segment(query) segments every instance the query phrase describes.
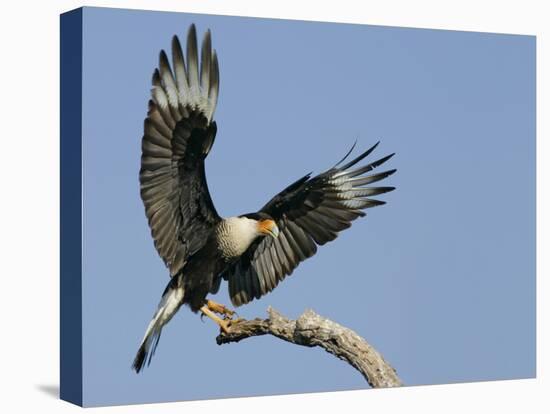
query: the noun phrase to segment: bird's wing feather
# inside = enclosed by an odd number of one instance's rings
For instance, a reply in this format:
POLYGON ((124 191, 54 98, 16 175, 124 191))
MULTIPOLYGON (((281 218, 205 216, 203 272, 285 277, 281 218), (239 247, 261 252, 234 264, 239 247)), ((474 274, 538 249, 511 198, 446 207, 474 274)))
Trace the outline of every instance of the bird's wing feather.
POLYGON ((217 101, 219 82, 219 72, 216 52, 211 48, 210 31, 206 32, 202 45, 200 69, 197 48, 196 31, 193 24, 189 30, 187 41, 187 66, 177 35, 172 40, 172 68, 165 52, 160 52, 159 65, 153 76, 152 98, 149 103, 148 115, 144 122, 144 135, 142 141, 142 151, 140 175, 140 191, 156 249, 169 269, 172 277, 182 268, 188 257, 201 247, 212 228, 220 219, 210 197, 205 176, 204 161, 212 146, 216 133, 216 124, 212 120, 217 101))
POLYGON ((360 167, 352 168, 371 153, 376 148, 377 144, 344 165, 339 166, 347 157, 334 167, 327 171, 312 178, 310 173, 296 181, 269 201, 261 210, 275 219, 280 231, 277 239, 267 237, 257 240, 238 261, 222 276, 229 281, 229 292, 233 305, 238 306, 259 298, 272 290, 303 261, 315 254, 317 247, 335 239, 339 232, 351 226, 351 222, 357 218, 365 215, 365 209, 386 203, 369 197, 392 191, 395 187, 363 187, 381 180, 396 172, 391 170, 369 175, 364 175, 391 158, 392 154, 360 167))

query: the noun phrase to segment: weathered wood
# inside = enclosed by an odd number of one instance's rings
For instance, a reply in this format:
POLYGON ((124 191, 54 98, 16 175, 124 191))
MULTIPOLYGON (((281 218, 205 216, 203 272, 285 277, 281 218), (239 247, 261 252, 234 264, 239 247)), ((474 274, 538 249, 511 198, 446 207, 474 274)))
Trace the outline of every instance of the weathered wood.
POLYGON ((268 311, 269 318, 265 319, 242 320, 232 324, 228 333, 220 333, 216 339, 219 345, 233 342, 237 342, 250 337, 269 334, 291 343, 309 347, 320 346, 328 352, 347 362, 360 372, 373 388, 394 387, 403 385, 396 372, 372 346, 355 332, 317 314, 311 310, 307 310, 296 320, 290 320, 269 306, 268 311))

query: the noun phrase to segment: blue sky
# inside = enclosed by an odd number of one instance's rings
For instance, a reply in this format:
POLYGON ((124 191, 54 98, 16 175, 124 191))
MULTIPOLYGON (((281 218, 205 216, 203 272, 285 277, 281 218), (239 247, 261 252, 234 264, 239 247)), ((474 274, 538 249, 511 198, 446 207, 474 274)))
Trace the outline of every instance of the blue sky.
MULTIPOLYGON (((349 366, 318 349, 301 348, 267 336, 220 347, 215 344, 216 326, 183 308, 165 329, 152 365, 138 376, 129 367, 169 276, 153 246, 139 194, 138 178, 141 137, 152 75, 161 48, 169 49, 173 33, 184 38, 190 23, 195 22, 200 35, 210 27, 220 62, 221 84, 217 113, 218 137, 206 164, 209 186, 219 214, 228 216, 256 210, 285 186, 309 171, 320 172, 336 163, 357 138, 359 150, 381 140, 374 157, 397 152, 388 167, 399 169, 386 183, 398 189, 382 197, 389 204, 375 209, 302 265, 269 295, 237 310, 245 318, 264 316, 268 304, 292 318, 309 308, 357 331, 377 348, 396 369, 406 385, 412 385, 531 377, 535 375, 535 37, 521 36, 123 10, 86 8, 84 14, 83 117, 83 277, 84 405, 100 405, 367 388, 364 379, 349 366)), ((215 299, 229 304, 225 285, 215 299)))

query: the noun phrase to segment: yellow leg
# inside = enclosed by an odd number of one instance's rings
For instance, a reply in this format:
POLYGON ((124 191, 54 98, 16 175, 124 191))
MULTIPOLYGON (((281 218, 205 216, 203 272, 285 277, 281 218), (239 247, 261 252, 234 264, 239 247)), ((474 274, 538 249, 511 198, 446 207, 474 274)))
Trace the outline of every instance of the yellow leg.
POLYGON ((199 309, 203 312, 202 313, 212 319, 215 323, 219 325, 222 330, 226 333, 230 332, 229 331, 230 320, 224 320, 219 317, 206 305, 205 305, 199 309))
POLYGON ((211 311, 229 318, 231 318, 235 313, 234 311, 228 308, 224 305, 218 303, 211 300, 207 300, 206 305, 207 308, 211 311))

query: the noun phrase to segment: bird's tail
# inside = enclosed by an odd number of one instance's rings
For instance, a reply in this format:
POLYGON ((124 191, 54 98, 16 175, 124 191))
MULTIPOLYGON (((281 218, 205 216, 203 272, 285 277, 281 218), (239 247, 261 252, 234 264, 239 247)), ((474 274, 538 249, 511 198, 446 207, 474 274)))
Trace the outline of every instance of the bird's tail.
POLYGON ((168 285, 164 293, 157 309, 152 319, 147 328, 146 332, 138 350, 132 365, 132 368, 138 373, 142 370, 146 363, 149 364, 158 344, 163 326, 169 321, 178 310, 183 303, 184 291, 183 287, 179 287, 174 283, 176 275, 168 285))

